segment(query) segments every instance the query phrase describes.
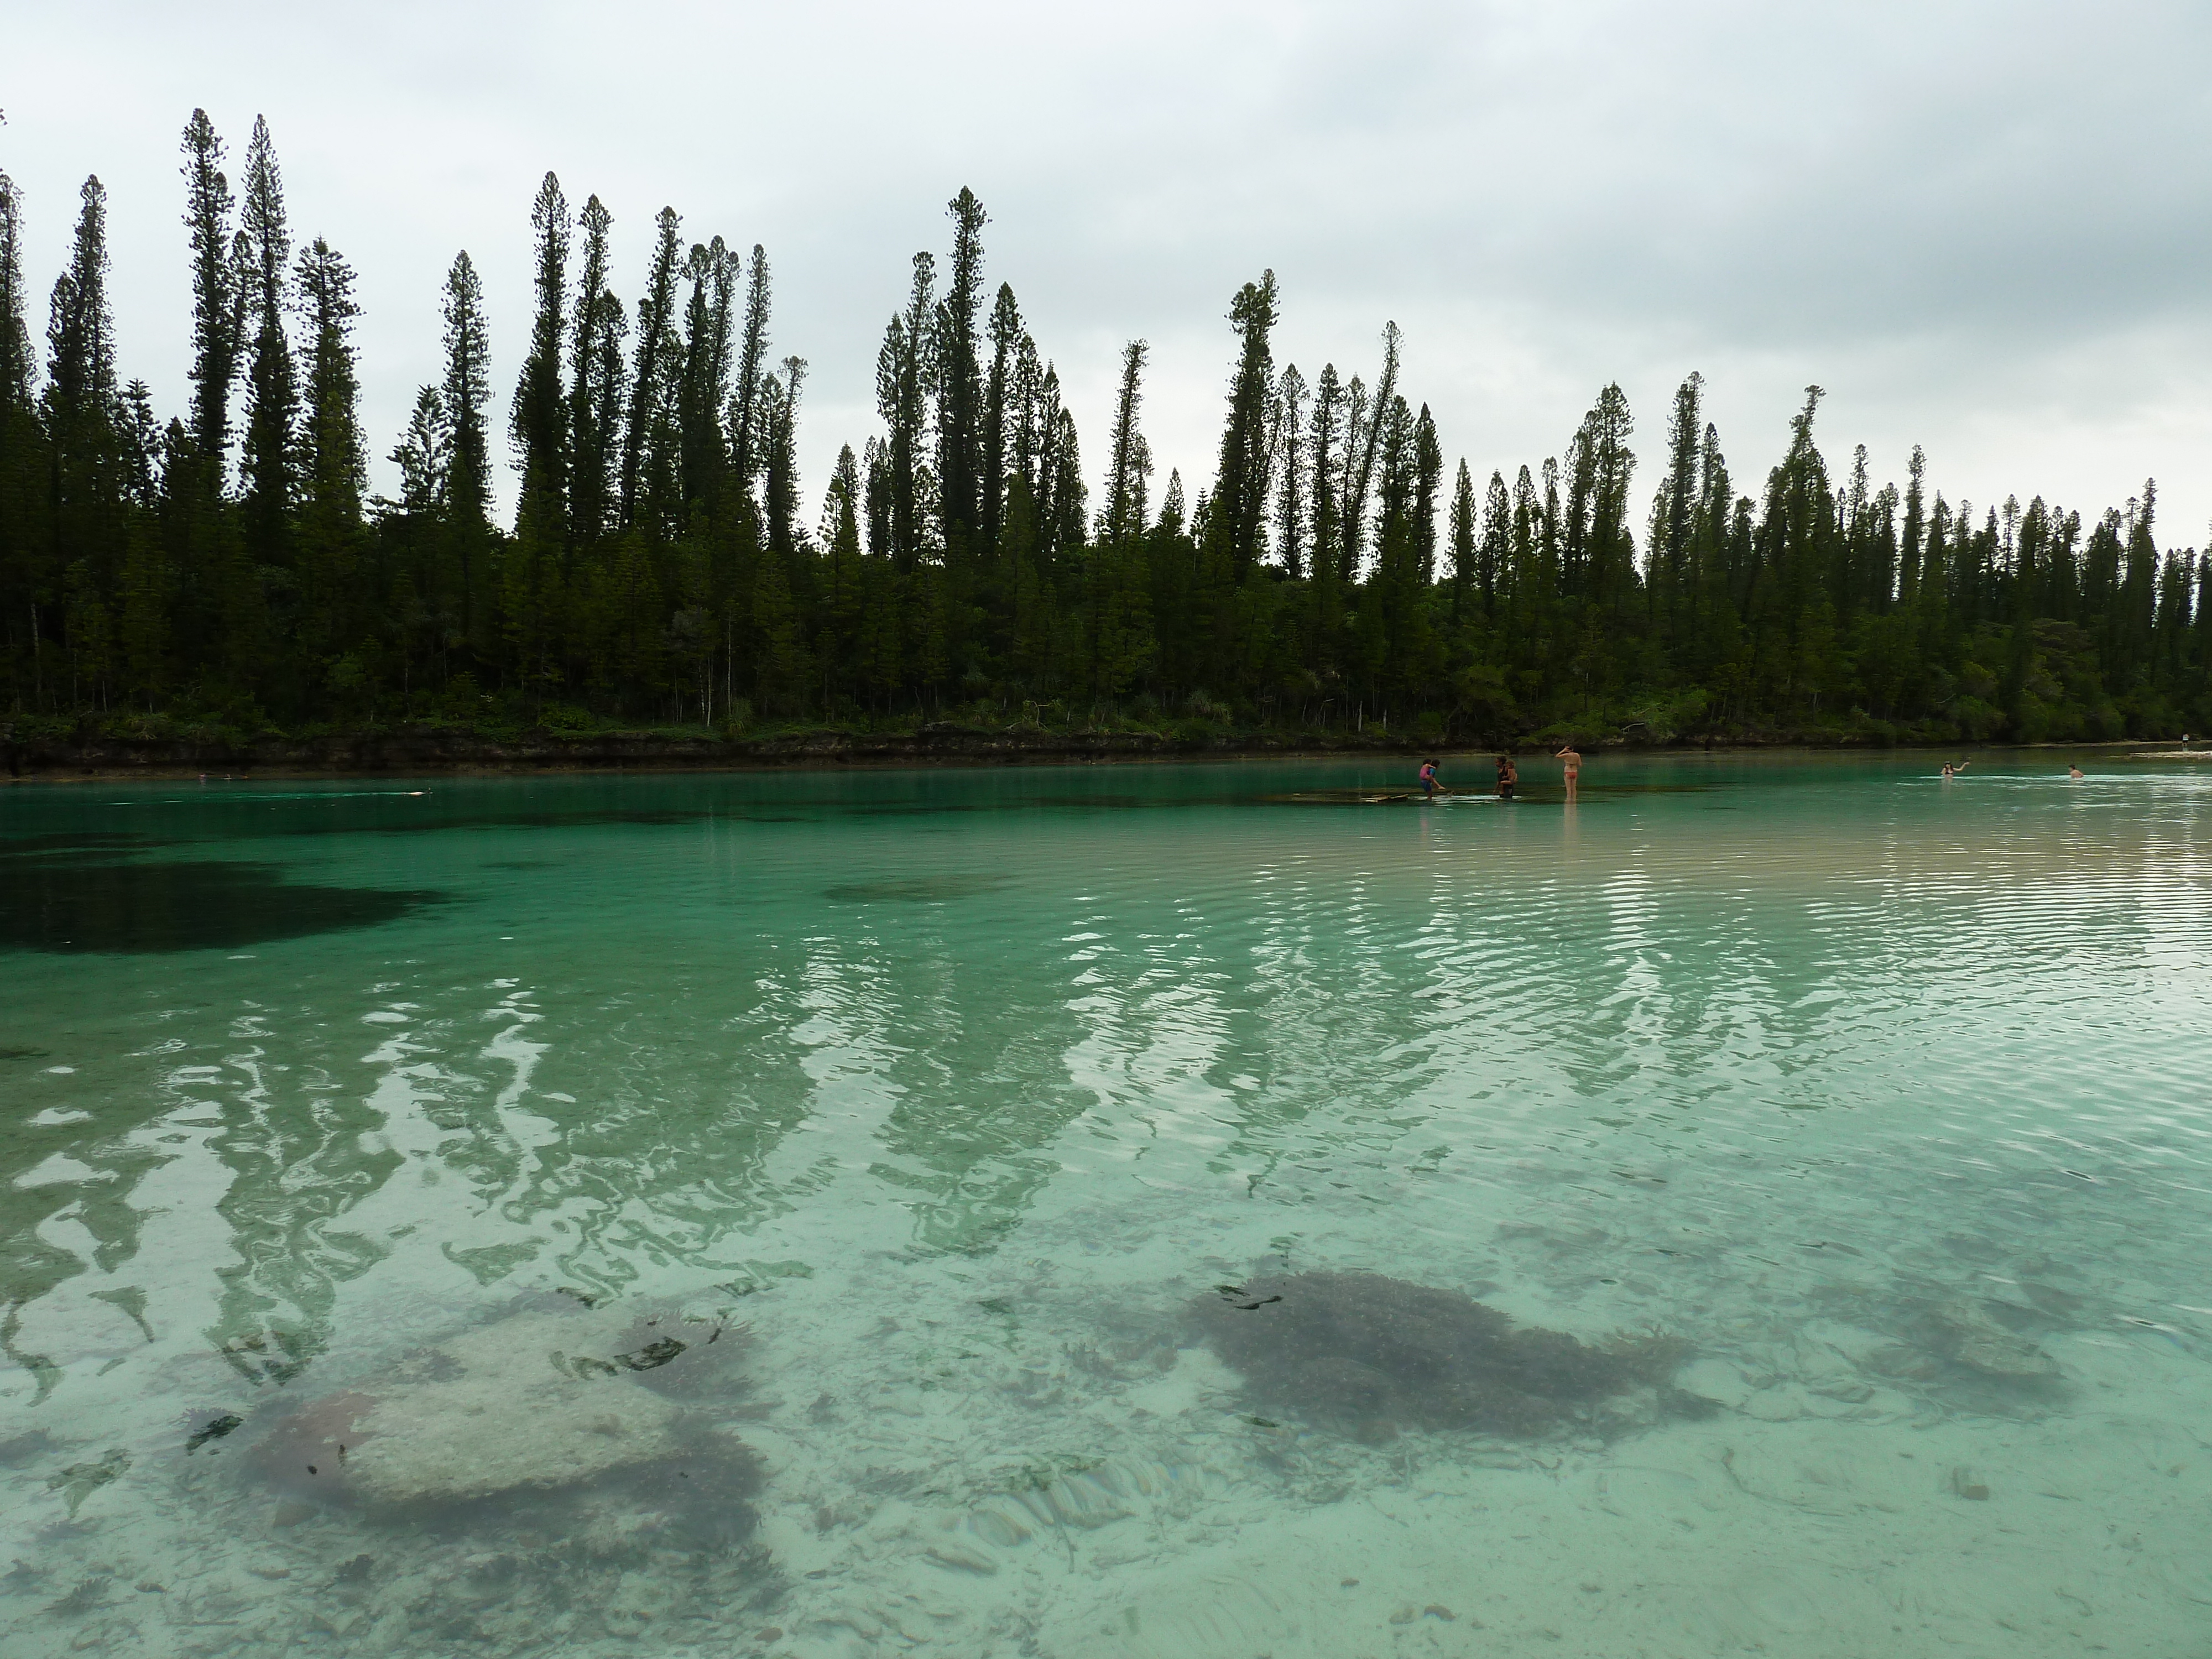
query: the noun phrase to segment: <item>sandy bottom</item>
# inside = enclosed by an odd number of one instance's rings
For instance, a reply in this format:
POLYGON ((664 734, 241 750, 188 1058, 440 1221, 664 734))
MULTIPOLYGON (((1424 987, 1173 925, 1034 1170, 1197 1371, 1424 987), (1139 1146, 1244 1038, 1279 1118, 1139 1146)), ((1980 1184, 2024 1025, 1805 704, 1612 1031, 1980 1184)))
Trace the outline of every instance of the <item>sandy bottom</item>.
POLYGON ((1462 1432, 1358 1437, 1253 1412, 1241 1377, 1202 1346, 1175 1346, 1173 1298, 1131 1303, 1088 1285, 1064 1291, 1042 1259, 985 1269, 881 1259, 749 1297, 748 1388, 696 1408, 762 1456, 757 1528, 723 1540, 684 1532, 648 1498, 579 1491, 556 1509, 483 1504, 386 1513, 303 1503, 250 1467, 256 1421, 185 1462, 167 1442, 115 1449, 167 1468, 155 1484, 103 1481, 94 1448, 76 1455, 79 1491, 14 1479, 0 1610, 10 1656, 523 1653, 1050 1656, 1050 1659, 1337 1659, 1368 1655, 1805 1656, 2212 1653, 2212 1580, 2203 1571, 2212 1478, 2204 1365, 2168 1332, 2112 1328, 2100 1316, 2041 1340, 2062 1379, 2049 1398, 1987 1411, 1893 1374, 1894 1331, 1832 1318, 1738 1319, 1679 1376, 1720 1412, 1623 1435, 1517 1442, 1462 1432))

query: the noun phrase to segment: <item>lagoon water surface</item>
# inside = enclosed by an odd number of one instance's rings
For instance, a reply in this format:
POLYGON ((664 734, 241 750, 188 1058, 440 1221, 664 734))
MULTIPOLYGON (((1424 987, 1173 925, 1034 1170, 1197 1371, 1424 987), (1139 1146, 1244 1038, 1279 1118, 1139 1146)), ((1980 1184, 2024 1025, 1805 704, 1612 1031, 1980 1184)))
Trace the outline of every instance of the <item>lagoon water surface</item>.
POLYGON ((2212 1654, 2212 769, 2114 760, 2086 780, 1996 757, 1946 786, 1926 758, 1601 757, 1571 810, 1540 785, 1524 802, 1345 803, 1328 793, 1405 781, 1389 763, 472 781, 42 785, 0 798, 0 1640, 10 1655, 893 1654, 1085 1656, 2212 1654))

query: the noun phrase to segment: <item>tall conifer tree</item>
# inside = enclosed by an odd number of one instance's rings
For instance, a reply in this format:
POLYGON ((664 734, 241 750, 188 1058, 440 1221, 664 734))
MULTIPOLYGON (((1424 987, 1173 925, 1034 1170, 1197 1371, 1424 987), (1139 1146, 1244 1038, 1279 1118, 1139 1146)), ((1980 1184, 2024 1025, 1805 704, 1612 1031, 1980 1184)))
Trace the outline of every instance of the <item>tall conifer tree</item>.
POLYGON ((1139 426, 1143 373, 1149 350, 1148 342, 1135 339, 1125 346, 1109 446, 1106 493, 1099 525, 1100 539, 1116 544, 1133 537, 1144 527, 1146 482, 1153 469, 1149 449, 1139 426))
POLYGON ((1275 550, 1285 573, 1294 580, 1304 577, 1307 502, 1304 484, 1305 408, 1306 386, 1295 363, 1286 365, 1278 380, 1271 422, 1270 441, 1279 479, 1275 512, 1275 550))
POLYGON ((945 294, 936 317, 933 339, 938 408, 937 477, 943 541, 949 555, 975 553, 981 526, 983 395, 977 328, 982 295, 982 228, 988 217, 972 191, 964 187, 947 206, 956 230, 945 294))
POLYGON ((979 448, 981 494, 979 520, 983 545, 995 547, 999 544, 1001 507, 1008 463, 1009 399, 1016 394, 1015 378, 1022 341, 1026 337, 1017 300, 1011 285, 1001 283, 995 298, 989 328, 992 354, 986 390, 982 432, 979 448))
POLYGON ((1278 290, 1273 271, 1267 270, 1258 283, 1247 283, 1233 298, 1230 317, 1241 344, 1229 398, 1230 411, 1221 444, 1207 532, 1211 557, 1221 566, 1232 586, 1241 585, 1264 555, 1271 477, 1270 404, 1273 393, 1271 334, 1278 316, 1278 290))
POLYGON ((1347 401, 1346 478, 1340 505, 1342 570, 1347 584, 1357 575, 1364 545, 1365 517, 1381 443, 1400 374, 1401 333, 1394 320, 1385 325, 1383 362, 1370 401, 1365 398, 1357 377, 1352 383, 1347 401))
MULTIPOLYGON (((17 186, 4 173, 0 173, 0 411, 28 409, 32 400, 34 366, 27 325, 27 289, 21 244, 21 197, 17 186)), ((3 430, 0 432, 0 445, 7 441, 3 430)))
POLYGON ((625 527, 637 521, 642 499, 649 495, 656 503, 665 501, 670 480, 658 474, 672 462, 673 386, 680 350, 675 324, 681 247, 679 238, 680 219, 672 208, 664 207, 656 221, 657 236, 645 292, 637 303, 637 337, 634 349, 629 412, 623 441, 620 507, 621 521, 625 527))
POLYGON ((107 295, 108 257, 106 236, 106 195, 97 176, 88 178, 80 192, 81 209, 68 267, 52 290, 48 332, 49 359, 44 398, 49 434, 65 465, 76 453, 90 459, 92 446, 101 441, 118 413, 113 322, 107 295))
POLYGON ((546 173, 532 207, 532 224, 536 240, 533 321, 529 349, 519 376, 509 416, 520 480, 516 525, 519 565, 529 568, 524 604, 534 605, 540 564, 557 556, 568 542, 568 505, 571 455, 570 403, 563 390, 562 360, 569 333, 568 270, 572 233, 571 216, 556 175, 546 173))
POLYGON ((295 367, 284 325, 291 252, 280 170, 265 120, 257 116, 250 143, 240 224, 250 249, 250 284, 246 298, 252 345, 247 374, 248 410, 240 462, 249 553, 260 564, 275 564, 284 559, 292 507, 297 395, 295 367))
POLYGON ((750 492, 760 465, 758 404, 760 384, 767 368, 771 300, 770 272, 763 247, 757 243, 751 250, 746 273, 746 288, 742 330, 737 352, 729 417, 732 463, 741 492, 750 492))
POLYGON ((1494 470, 1485 493, 1480 539, 1477 553, 1475 582, 1486 624, 1495 617, 1499 588, 1509 566, 1512 549, 1514 512, 1502 472, 1494 470))
POLYGON ((307 643, 310 649, 329 653, 351 639, 355 620, 349 610, 362 542, 362 505, 366 480, 366 456, 358 420, 359 383, 351 329, 361 311, 354 297, 356 275, 345 260, 320 237, 299 258, 297 276, 301 310, 307 328, 306 407, 301 434, 301 568, 307 604, 307 643))
POLYGON ((1450 556, 1451 617, 1455 625, 1465 620, 1468 607, 1468 593, 1475 586, 1480 533, 1472 477, 1464 457, 1461 459, 1455 477, 1448 532, 1450 556))
POLYGON ((805 360, 793 356, 781 361, 782 378, 770 375, 764 383, 764 436, 766 468, 764 507, 769 549, 781 562, 787 563, 797 553, 799 538, 797 517, 800 500, 797 465, 797 424, 801 391, 807 366, 805 360))
POLYGON ((569 351, 568 404, 565 419, 568 448, 568 532, 567 556, 570 561, 612 527, 617 438, 616 419, 622 398, 621 340, 625 326, 621 304, 610 289, 611 216, 596 195, 592 195, 578 217, 582 245, 569 351))
POLYGON ((480 281, 470 256, 465 250, 456 256, 447 279, 444 301, 446 369, 442 388, 442 410, 447 430, 442 507, 453 556, 452 579, 462 647, 473 656, 484 647, 481 630, 489 620, 487 601, 491 543, 489 477, 486 411, 489 398, 489 344, 480 281))
POLYGON ((0 604, 10 617, 25 614, 18 584, 27 567, 39 512, 37 499, 45 494, 42 445, 33 401, 35 367, 27 323, 27 286, 21 245, 22 198, 13 181, 0 173, 0 604))
POLYGON ((894 557, 902 571, 910 569, 921 557, 924 534, 921 447, 934 378, 928 343, 935 313, 933 256, 924 251, 914 255, 910 295, 906 311, 891 318, 878 358, 877 378, 878 408, 886 425, 894 557))
POLYGON ((194 389, 190 428, 200 465, 208 471, 210 497, 222 492, 229 428, 228 404, 237 365, 235 266, 231 257, 233 196, 222 168, 222 146, 204 110, 195 109, 185 128, 182 144, 186 192, 185 222, 191 252, 193 338, 191 376, 194 389))

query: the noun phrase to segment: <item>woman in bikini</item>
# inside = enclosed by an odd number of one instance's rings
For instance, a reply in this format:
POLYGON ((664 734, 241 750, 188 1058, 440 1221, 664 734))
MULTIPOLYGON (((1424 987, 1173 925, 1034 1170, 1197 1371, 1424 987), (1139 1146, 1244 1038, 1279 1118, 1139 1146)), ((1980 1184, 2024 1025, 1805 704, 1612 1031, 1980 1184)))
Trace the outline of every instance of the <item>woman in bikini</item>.
POLYGON ((1567 799, 1571 801, 1576 799, 1577 781, 1583 757, 1570 743, 1555 753, 1555 757, 1562 759, 1564 765, 1564 778, 1567 799))

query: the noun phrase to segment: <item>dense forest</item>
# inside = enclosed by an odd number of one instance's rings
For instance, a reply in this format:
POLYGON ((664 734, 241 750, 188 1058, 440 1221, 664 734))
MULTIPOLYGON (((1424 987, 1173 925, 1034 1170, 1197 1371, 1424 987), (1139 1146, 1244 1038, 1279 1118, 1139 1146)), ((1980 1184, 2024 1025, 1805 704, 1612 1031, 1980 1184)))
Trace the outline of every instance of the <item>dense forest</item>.
POLYGON ((486 298, 465 251, 445 279, 443 380, 421 389, 394 448, 398 498, 368 495, 352 267, 325 240, 295 240, 270 135, 257 122, 234 192, 222 139, 197 110, 183 131, 183 253, 191 271, 190 408, 164 418, 122 368, 106 293, 106 192, 87 179, 67 265, 52 284, 42 362, 28 331, 20 192, 0 174, 0 714, 14 732, 702 726, 732 734, 793 723, 879 729, 944 720, 1017 727, 1146 726, 1190 739, 1255 728, 1455 739, 2098 739, 2212 727, 2212 557, 2157 546, 2154 490, 2088 518, 2037 499, 1977 507, 1930 489, 1918 450, 1902 489, 1823 458, 1812 386, 1763 483, 1741 494, 1692 374, 1667 410, 1663 470, 1639 519, 1627 401, 1609 385, 1556 458, 1489 471, 1448 463, 1442 434, 1407 385, 1398 329, 1385 326, 1370 377, 1276 362, 1279 287, 1269 271, 1231 299, 1226 414, 1211 485, 1157 478, 1142 428, 1146 342, 1127 345, 1111 422, 1087 470, 1054 368, 1030 333, 1012 287, 985 280, 984 206, 964 188, 951 204, 948 255, 915 254, 907 299, 884 327, 876 385, 882 428, 843 448, 811 523, 795 456, 806 362, 775 355, 765 252, 687 240, 666 208, 632 303, 618 297, 602 201, 574 208, 549 173, 531 210, 536 274, 526 360, 508 397, 489 381, 486 298), (512 527, 494 521, 492 470, 504 453, 520 483, 512 527))

